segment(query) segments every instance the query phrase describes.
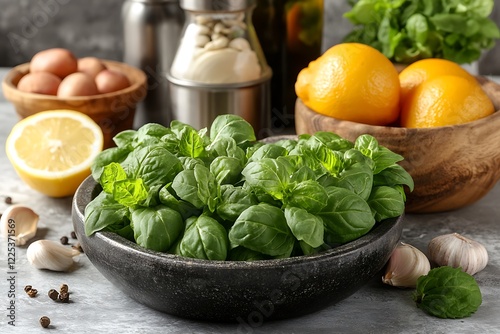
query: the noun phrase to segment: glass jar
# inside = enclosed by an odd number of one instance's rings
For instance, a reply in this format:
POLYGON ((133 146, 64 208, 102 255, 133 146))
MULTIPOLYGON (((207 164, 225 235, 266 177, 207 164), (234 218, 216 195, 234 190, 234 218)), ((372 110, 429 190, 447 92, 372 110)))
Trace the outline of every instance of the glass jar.
POLYGON ((228 84, 249 82, 260 79, 265 73, 267 64, 251 20, 254 0, 210 1, 181 0, 180 4, 186 14, 186 21, 179 46, 171 68, 170 74, 177 79, 187 80, 199 83, 214 84, 228 84))
POLYGON ((219 114, 236 114, 241 116, 253 126, 258 137, 266 137, 270 119, 270 92, 269 83, 273 73, 267 63, 252 22, 252 15, 255 5, 255 0, 180 0, 180 7, 185 11, 185 21, 178 47, 168 76, 173 118, 197 128, 208 127, 219 114))

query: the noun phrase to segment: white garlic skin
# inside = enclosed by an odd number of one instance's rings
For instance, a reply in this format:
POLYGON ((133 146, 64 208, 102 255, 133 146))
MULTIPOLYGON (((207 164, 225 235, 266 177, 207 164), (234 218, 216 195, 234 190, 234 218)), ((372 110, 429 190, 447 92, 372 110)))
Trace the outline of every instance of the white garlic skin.
POLYGON ((3 214, 0 220, 1 237, 7 238, 9 236, 15 240, 16 246, 21 246, 25 244, 36 235, 37 230, 37 226, 39 219, 39 215, 30 208, 23 205, 18 204, 9 206, 3 214))
POLYGON ((39 240, 30 244, 27 250, 27 257, 30 264, 39 269, 46 269, 54 271, 67 271, 72 267, 74 262, 73 257, 81 253, 77 250, 73 249, 51 240, 39 240))
POLYGON ((385 274, 382 278, 383 283, 398 287, 402 287, 415 288, 418 278, 423 275, 427 275, 431 268, 430 263, 426 255, 418 249, 411 245, 401 242, 395 249, 391 255, 386 267, 385 274))
POLYGON ((428 246, 430 260, 441 266, 450 266, 456 268, 461 267, 463 271, 471 275, 472 275, 484 269, 488 262, 488 254, 486 248, 478 242, 463 236, 457 233, 453 233, 436 237, 431 240, 428 246))

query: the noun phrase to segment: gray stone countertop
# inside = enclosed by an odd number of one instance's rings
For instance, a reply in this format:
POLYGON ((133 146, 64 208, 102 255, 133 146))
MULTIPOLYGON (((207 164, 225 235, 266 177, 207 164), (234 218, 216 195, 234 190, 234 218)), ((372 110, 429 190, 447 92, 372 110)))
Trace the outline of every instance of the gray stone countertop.
MULTIPOLYGON (((76 333, 242 333, 388 333, 500 333, 500 204, 500 182, 489 194, 471 206, 455 211, 435 214, 407 215, 401 240, 409 243, 426 252, 428 242, 434 237, 446 233, 457 232, 473 238, 485 245, 489 253, 489 262, 486 268, 475 276, 483 294, 483 302, 478 311, 470 317, 456 320, 435 318, 418 309, 412 299, 413 289, 401 289, 383 285, 380 277, 374 277, 372 281, 348 298, 319 312, 298 318, 273 322, 252 322, 232 324, 200 322, 182 319, 155 311, 137 303, 118 290, 100 274, 84 254, 79 256, 77 269, 68 273, 61 273, 35 269, 26 260, 26 247, 16 247, 14 268, 8 268, 6 240, 0 241, 0 333, 49 333, 53 332, 76 333), (54 302, 48 298, 47 293, 50 288, 58 289, 63 282, 69 286, 71 302, 67 304, 54 302), (23 289, 25 285, 31 285, 39 291, 38 297, 30 299, 23 289), (39 318, 44 315, 51 319, 51 328, 45 329, 39 325, 39 318), (15 326, 9 324, 11 312, 14 316, 15 326), (7 310, 13 301, 16 311, 7 310)), ((6 138, 17 119, 13 106, 0 95, 0 145, 2 149, 0 156, 0 213, 6 209, 5 196, 11 196, 14 202, 28 205, 40 215, 39 229, 35 239, 49 239, 57 241, 64 235, 69 236, 72 230, 71 213, 71 198, 57 199, 48 198, 27 187, 18 177, 7 159, 4 149, 6 138)), ((6 73, 6 69, 0 69, 0 79, 6 73)))

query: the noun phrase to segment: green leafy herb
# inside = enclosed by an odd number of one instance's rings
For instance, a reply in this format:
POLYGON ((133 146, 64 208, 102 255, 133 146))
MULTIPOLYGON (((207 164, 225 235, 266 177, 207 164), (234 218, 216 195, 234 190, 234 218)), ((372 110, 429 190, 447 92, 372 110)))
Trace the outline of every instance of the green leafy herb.
POLYGON ((207 129, 197 130, 186 124, 174 120, 168 128, 158 124, 147 124, 137 130, 125 130, 114 137, 117 147, 105 150, 97 157, 92 167, 92 175, 104 190, 87 205, 85 212, 85 229, 87 236, 101 230, 114 232, 147 248, 188 257, 213 260, 252 260, 278 258, 315 253, 360 237, 368 232, 378 221, 401 215, 404 210, 405 194, 403 186, 413 189, 413 178, 397 163, 403 158, 382 146, 370 135, 362 135, 353 143, 333 133, 323 131, 313 135, 300 135, 297 140, 284 140, 271 144, 256 141, 252 126, 237 115, 223 115, 216 118, 210 129, 210 136, 207 129))
POLYGON ((434 316, 442 318, 462 318, 467 317, 476 312, 482 302, 482 296, 478 284, 472 276, 462 271, 461 268, 453 268, 448 266, 444 266, 433 269, 426 275, 420 277, 417 281, 416 290, 412 297, 419 308, 434 316))
POLYGON ((494 0, 458 0, 424 1, 402 0, 354 0, 349 2, 353 5, 351 10, 343 15, 356 26, 343 40, 347 42, 358 42, 370 45, 378 49, 394 62, 403 63, 410 63, 419 59, 428 58, 445 58, 461 64, 470 63, 478 59, 482 51, 493 47, 496 39, 500 38, 500 31, 496 24, 488 17, 493 10, 494 0))

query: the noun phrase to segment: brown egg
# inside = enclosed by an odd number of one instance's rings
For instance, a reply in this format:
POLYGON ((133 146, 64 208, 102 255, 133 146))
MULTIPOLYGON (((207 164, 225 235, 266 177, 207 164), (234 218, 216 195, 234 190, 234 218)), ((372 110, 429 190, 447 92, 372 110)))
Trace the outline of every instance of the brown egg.
POLYGON ((78 59, 78 71, 81 72, 85 73, 89 75, 93 78, 94 78, 94 80, 98 73, 105 69, 106 69, 106 67, 98 58, 94 57, 86 57, 78 59))
POLYGON ((58 88, 62 80, 57 76, 51 73, 47 72, 37 72, 35 73, 29 73, 23 76, 18 83, 17 88, 21 91, 25 92, 42 94, 53 95, 57 95, 58 88))
POLYGON ((30 63, 30 73, 43 72, 49 72, 54 74, 61 78, 64 78, 70 74, 77 71, 77 60, 71 51, 61 48, 54 48, 41 51, 34 55, 30 63))
POLYGON ((130 82, 126 75, 120 72, 106 69, 102 71, 97 75, 95 79, 97 87, 100 93, 107 93, 114 92, 119 90, 124 89, 130 86, 130 82))
POLYGON ((76 72, 69 75, 63 79, 59 87, 57 94, 58 97, 88 96, 98 94, 98 90, 94 80, 89 75, 80 72, 76 72))

